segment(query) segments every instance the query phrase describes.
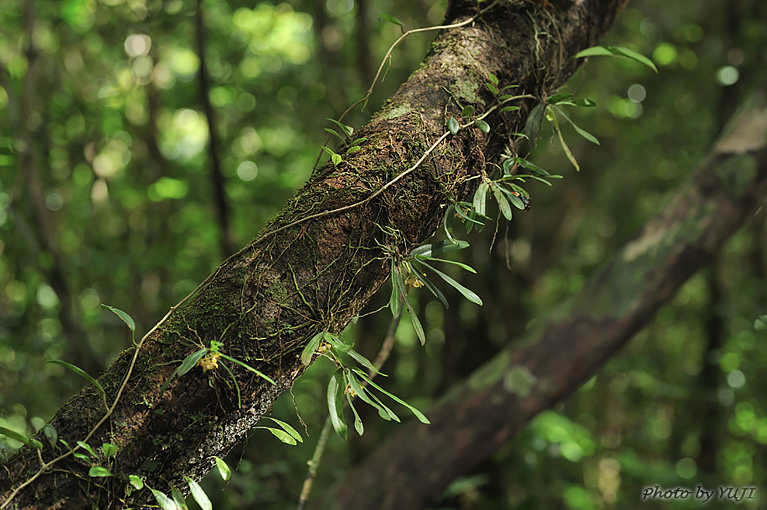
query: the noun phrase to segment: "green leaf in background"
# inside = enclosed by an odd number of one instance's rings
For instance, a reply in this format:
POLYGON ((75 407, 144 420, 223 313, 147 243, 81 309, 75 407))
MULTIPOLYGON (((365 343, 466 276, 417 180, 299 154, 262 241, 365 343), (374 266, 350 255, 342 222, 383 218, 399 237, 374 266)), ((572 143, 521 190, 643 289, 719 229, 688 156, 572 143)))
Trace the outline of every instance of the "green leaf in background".
POLYGON ((208 350, 203 348, 189 355, 183 360, 181 364, 176 371, 178 376, 182 376, 189 372, 193 368, 197 365, 198 361, 207 354, 208 350))
POLYGON ((421 344, 421 345, 425 345, 426 341, 425 333, 418 317, 412 306, 408 300, 405 300, 406 305, 412 325, 421 344))
POLYGON ((557 136, 561 146, 566 156, 571 163, 577 171, 580 171, 580 167, 576 159, 572 153, 569 147, 565 141, 555 115, 551 117, 552 122, 552 126, 557 136))
POLYGON ((462 285, 449 276, 430 265, 425 262, 421 261, 422 264, 430 269, 436 273, 446 282, 452 286, 462 294, 465 298, 474 303, 478 305, 482 306, 483 303, 480 297, 475 293, 462 285))
POLYGON ((573 94, 571 93, 560 93, 548 97, 546 101, 549 104, 556 104, 565 100, 573 96, 573 94))
POLYGON ((373 407, 378 411, 380 417, 386 421, 391 421, 391 417, 389 413, 372 398, 370 394, 368 394, 366 389, 362 386, 353 372, 350 371, 346 373, 346 378, 350 387, 356 394, 359 399, 373 407))
POLYGON ((404 27, 404 23, 395 17, 385 13, 380 13, 379 15, 379 19, 387 22, 392 23, 401 27, 404 27))
POLYGON ((511 221, 512 217, 512 213, 510 205, 497 185, 492 186, 494 196, 499 205, 499 208, 502 214, 507 221, 511 221))
POLYGON ((585 98, 581 98, 583 99, 578 99, 573 101, 573 105, 580 107, 586 107, 590 108, 596 106, 596 103, 592 100, 585 98))
POLYGON ((473 208, 473 204, 466 202, 459 202, 454 209, 455 212, 462 221, 467 222, 471 224, 483 225, 483 223, 473 218, 469 211, 473 208))
POLYGON ((475 212, 481 216, 485 216, 486 206, 487 194, 489 190, 489 184, 486 182, 482 182, 479 186, 474 195, 473 200, 473 205, 475 212))
POLYGON ((449 121, 448 119, 447 127, 451 134, 455 135, 459 132, 460 128, 460 126, 456 119, 452 117, 450 117, 449 121))
POLYGON ((248 370, 254 373, 260 377, 264 379, 271 384, 277 384, 273 379, 259 371, 247 364, 237 359, 219 352, 220 356, 234 363, 238 364, 248 370))
POLYGON ((565 118, 573 127, 576 131, 580 135, 587 140, 597 145, 600 145, 598 139, 590 133, 581 128, 572 121, 560 108, 556 106, 551 106, 554 110, 565 118))
POLYGON ((515 207, 523 211, 529 209, 529 202, 530 198, 528 194, 524 194, 518 191, 514 192, 507 189, 503 186, 499 185, 498 187, 506 196, 509 202, 515 207), (528 201, 527 205, 521 197, 521 196, 525 197, 528 201))
POLYGON ((214 455, 215 462, 218 470, 221 477, 224 481, 228 481, 231 477, 231 470, 226 462, 222 459, 214 455))
POLYGON ((530 175, 545 178, 561 178, 562 176, 557 175, 553 175, 541 167, 521 157, 518 157, 513 159, 520 165, 527 170, 530 175))
POLYGON ((502 113, 510 111, 515 111, 520 110, 520 107, 518 106, 503 106, 499 111, 499 113, 502 113))
POLYGON ((415 273, 417 277, 432 294, 442 303, 445 308, 449 308, 449 304, 446 298, 442 292, 427 278, 427 276, 414 265, 411 265, 411 270, 415 273))
POLYGON ((412 250, 410 254, 414 256, 423 256, 430 257, 464 249, 471 245, 465 241, 460 241, 452 242, 448 240, 443 240, 433 243, 423 244, 412 250))
POLYGON ((107 468, 100 466, 92 466, 89 470, 89 477, 110 477, 114 475, 110 472, 107 468))
POLYGON ((356 361, 362 366, 366 368, 370 371, 382 376, 386 377, 386 374, 383 373, 376 369, 372 362, 362 355, 353 349, 349 349, 348 354, 351 357, 356 361))
POLYGON ((523 131, 534 148, 535 146, 535 141, 540 131, 545 111, 545 104, 539 103, 530 111, 523 131))
POLYGON ((448 239, 451 243, 457 243, 459 240, 455 237, 455 233, 456 217, 458 216, 456 212, 456 204, 451 204, 446 211, 443 217, 443 229, 448 239))
POLYGON ((102 451, 107 459, 114 456, 117 452, 118 450, 118 446, 114 444, 110 443, 103 443, 102 446, 102 451))
POLYGON ((58 440, 58 435, 56 430, 51 424, 47 423, 42 428, 44 434, 49 441, 54 448, 58 440))
POLYGON ((328 128, 324 128, 325 131, 332 135, 336 137, 343 143, 347 141, 347 138, 341 135, 336 131, 334 129, 328 128))
MULTIPOLYGON (((345 391, 345 395, 350 408, 352 411, 354 418, 354 424, 355 430, 361 437, 364 433, 364 426, 362 421, 353 403, 353 399, 349 391, 345 391)), ((348 377, 346 373, 344 373, 344 382, 348 384, 348 377)), ((347 384, 343 385, 346 387, 347 384)))
POLYGON ((119 309, 102 303, 101 306, 108 309, 116 315, 128 326, 131 331, 135 331, 135 323, 133 319, 130 315, 123 311, 119 309))
POLYGON ((0 434, 4 435, 10 438, 22 443, 26 445, 30 445, 30 439, 23 435, 19 433, 5 427, 0 426, 0 434))
POLYGON ((241 392, 239 384, 235 376, 231 370, 227 365, 222 363, 222 365, 232 380, 237 394, 238 409, 242 407, 242 403, 241 392))
POLYGON ((158 490, 150 489, 155 498, 157 502, 163 510, 181 510, 174 501, 162 492, 158 490))
POLYGON ((647 57, 627 48, 616 46, 595 46, 578 52, 573 58, 580 58, 594 56, 614 56, 627 58, 638 62, 650 68, 657 74, 658 70, 654 63, 647 57))
POLYGON ((432 261, 445 263, 457 266, 461 268, 474 274, 477 274, 477 271, 473 268, 464 263, 452 260, 433 257, 422 255, 415 255, 413 259, 417 262, 423 260, 428 260, 432 261))
POLYGON ((199 484, 195 481, 189 477, 185 477, 191 494, 196 502, 200 506, 201 510, 212 510, 213 506, 210 500, 205 492, 199 484))
POLYGON ((341 371, 336 371, 330 379, 327 389, 327 401, 332 425, 336 433, 346 442, 347 437, 347 428, 338 396, 339 392, 344 392, 343 376, 341 371))
POLYGON ((325 119, 335 124, 341 131, 346 137, 350 137, 353 134, 354 130, 351 126, 346 125, 334 119, 330 118, 325 119))
POLYGON ((418 420, 425 424, 429 424, 430 422, 424 414, 417 409, 398 397, 385 390, 370 379, 360 370, 355 369, 354 371, 364 380, 370 385, 382 393, 383 393, 408 409, 415 415, 418 420))
POLYGON ((324 340, 330 344, 337 351, 345 354, 351 349, 351 345, 347 344, 341 340, 341 338, 328 332, 324 332, 323 335, 324 340))
POLYGON ((88 452, 93 458, 98 459, 99 457, 95 452, 91 446, 83 441, 82 441, 77 440, 76 444, 88 452))
POLYGON ((172 487, 171 493, 174 502, 180 510, 188 510, 188 507, 183 496, 180 491, 176 487, 172 487))
POLYGON ((105 396, 105 391, 102 385, 94 378, 89 374, 78 367, 74 365, 64 361, 60 360, 49 360, 45 363, 50 363, 62 366, 70 370, 86 380, 93 385, 105 396))
MULTIPOLYGON (((366 394, 377 403, 378 406, 380 406, 388 416, 389 419, 385 421, 394 421, 398 423, 401 422, 400 418, 387 406, 381 401, 381 399, 376 396, 375 393, 370 391, 366 389, 366 394)), ((380 415, 380 409, 379 412, 380 415)))
POLYGON ((278 425, 284 431, 297 442, 303 442, 303 439, 299 432, 289 424, 285 422, 272 417, 267 416, 263 418, 272 421, 278 425))
POLYGON ((139 476, 131 474, 133 475, 129 475, 129 483, 137 490, 141 490, 144 486, 143 480, 139 477, 139 476))
POLYGON ((314 354, 319 346, 324 336, 324 332, 321 332, 314 335, 304 349, 301 354, 301 361, 304 366, 309 366, 314 354))
POLYGON ((407 299, 407 290, 404 282, 404 278, 400 269, 392 258, 391 266, 392 266, 390 279, 391 279, 392 288, 389 305, 393 317, 399 317, 402 312, 402 302, 407 299))
POLYGON ((490 132, 490 127, 488 123, 483 120, 478 119, 474 121, 474 124, 482 131, 486 134, 490 132))

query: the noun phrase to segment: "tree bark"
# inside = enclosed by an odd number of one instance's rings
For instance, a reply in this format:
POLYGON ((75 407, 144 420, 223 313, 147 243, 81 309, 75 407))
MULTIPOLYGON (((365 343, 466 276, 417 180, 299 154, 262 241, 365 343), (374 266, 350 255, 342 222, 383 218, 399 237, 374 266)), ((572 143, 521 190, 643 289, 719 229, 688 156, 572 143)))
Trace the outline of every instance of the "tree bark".
MULTIPOLYGON (((59 443, 53 450, 41 434, 38 438, 45 445, 39 458, 35 449, 23 448, 0 469, 0 501, 22 509, 142 506, 152 497, 147 490, 127 494, 127 475, 140 475, 150 487, 167 492, 170 486, 185 488, 184 476, 199 480, 214 464, 212 456, 223 456, 239 442, 304 370, 299 354, 312 336, 321 331, 340 332, 389 278, 390 258, 406 254, 430 236, 441 222, 444 205, 470 197, 487 166, 498 163, 512 133, 520 132, 530 109, 561 85, 578 67, 573 54, 597 43, 629 0, 560 0, 552 9, 525 2, 500 2, 470 24, 443 31, 419 69, 356 136, 366 138, 359 151, 348 154, 339 150, 345 161, 323 166, 254 241, 221 264, 192 297, 173 309, 136 349, 125 351, 99 380, 108 398, 89 385, 59 410, 50 423, 71 446, 84 439, 96 449, 104 442, 120 447, 115 458, 86 461, 67 456, 8 500, 12 492, 36 473, 41 463, 68 451, 59 443), (484 84, 492 72, 502 86, 517 85, 513 92, 537 97, 519 102, 520 110, 487 116, 489 135, 472 126, 435 144, 445 134, 448 117, 461 118, 461 107, 473 105, 477 116, 493 107, 497 99, 484 84), (239 365, 227 362, 236 380, 236 386, 223 368, 206 372, 197 367, 160 390, 186 356, 214 342, 223 342, 222 352, 254 367, 277 382, 273 385, 239 365), (89 478, 88 469, 93 464, 108 466, 115 477, 89 478), (105 424, 96 427, 116 397, 120 396, 105 424), (135 356, 135 365, 124 388, 122 384, 135 356)), ((477 14, 476 0, 451 2, 445 23, 457 23, 477 14)))
POLYGON ((347 477, 335 500, 337 509, 367 508, 405 510, 422 508, 445 489, 449 482, 472 469, 518 432, 539 412, 551 407, 578 387, 650 321, 658 309, 669 301, 688 278, 703 267, 767 196, 767 107, 764 97, 747 102, 695 173, 673 200, 587 282, 582 291, 550 314, 541 324, 507 347, 427 412, 432 425, 407 424, 382 445, 347 477))

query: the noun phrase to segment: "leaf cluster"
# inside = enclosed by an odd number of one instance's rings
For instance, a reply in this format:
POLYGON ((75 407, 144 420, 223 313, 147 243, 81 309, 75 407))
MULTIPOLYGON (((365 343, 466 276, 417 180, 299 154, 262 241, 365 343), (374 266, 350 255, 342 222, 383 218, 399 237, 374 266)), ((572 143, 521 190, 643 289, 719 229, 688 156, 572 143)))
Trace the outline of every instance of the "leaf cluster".
POLYGON ((354 427, 359 436, 364 434, 364 425, 354 405, 354 399, 358 398, 378 411, 379 416, 386 421, 401 421, 399 417, 370 387, 405 407, 424 423, 429 423, 428 419, 417 409, 395 395, 389 392, 372 380, 371 374, 387 377, 377 369, 373 363, 338 337, 326 331, 316 334, 302 351, 301 360, 307 367, 318 353, 331 359, 338 368, 331 377, 327 387, 326 397, 330 418, 334 431, 346 441, 348 428, 343 410, 345 404, 350 408, 354 417, 354 427))

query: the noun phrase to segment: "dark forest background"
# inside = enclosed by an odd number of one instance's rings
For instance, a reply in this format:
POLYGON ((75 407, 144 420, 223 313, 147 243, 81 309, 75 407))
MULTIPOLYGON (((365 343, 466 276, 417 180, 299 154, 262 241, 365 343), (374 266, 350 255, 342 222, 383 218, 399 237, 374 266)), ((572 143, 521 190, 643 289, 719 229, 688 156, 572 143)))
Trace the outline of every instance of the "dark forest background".
MULTIPOLYGON (((39 429, 85 381, 47 359, 63 359, 96 374, 131 343, 127 328, 99 303, 125 309, 145 332, 225 258, 253 238, 309 176, 332 119, 365 94, 384 53, 401 32, 398 25, 380 20, 381 13, 397 17, 408 29, 441 23, 446 2, 421 0, 233 1, 129 0, 0 1, 0 425, 28 435, 39 429)), ((448 286, 442 288, 452 305, 448 312, 424 289, 410 294, 429 338, 423 349, 406 317, 401 323, 393 356, 385 368, 387 388, 423 410, 557 304, 578 291, 592 272, 663 205, 706 153, 744 92, 764 83, 767 60, 767 7, 760 0, 678 2, 637 0, 623 14, 607 41, 652 57, 660 73, 629 60, 593 58, 570 80, 567 91, 597 102, 596 108, 573 111, 573 119, 602 142, 597 148, 565 127, 565 135, 582 168, 577 174, 547 127, 531 161, 564 178, 550 187, 532 184, 532 210, 467 237, 473 246, 461 255, 479 274, 454 273, 486 302, 478 308, 448 286)), ((694 277, 634 340, 570 398, 543 414, 470 476, 454 481, 437 507, 463 509, 508 508, 636 509, 644 486, 767 486, 767 415, 766 334, 754 321, 767 311, 767 231, 763 209, 722 248, 711 267, 694 277)), ((332 364, 321 359, 274 406, 273 415, 309 434, 301 446, 286 446, 261 429, 227 459, 237 470, 228 485, 212 474, 203 483, 217 508, 294 508, 316 438, 327 413, 324 396, 332 364)), ((350 466, 370 453, 397 425, 380 421, 371 409, 363 409, 366 433, 345 443, 332 437, 314 489, 319 498, 332 492, 350 466)), ((434 35, 411 35, 396 51, 365 112, 353 112, 345 122, 359 128, 421 61, 434 35)), ((373 358, 387 330, 387 311, 362 317, 344 333, 362 353, 373 358)), ((697 508, 693 501, 644 504, 643 508, 697 508)), ((0 445, 10 453, 20 444, 0 436, 0 445)), ((370 307, 371 313, 389 301, 383 294, 370 307)), ((758 508, 756 499, 741 508, 758 508)))

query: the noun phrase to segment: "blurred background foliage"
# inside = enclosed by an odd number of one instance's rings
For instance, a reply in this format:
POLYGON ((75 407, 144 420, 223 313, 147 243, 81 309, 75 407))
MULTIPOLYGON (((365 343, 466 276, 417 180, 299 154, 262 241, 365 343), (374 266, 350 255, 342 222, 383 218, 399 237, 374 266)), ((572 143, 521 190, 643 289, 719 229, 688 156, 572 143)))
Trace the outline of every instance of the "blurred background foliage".
MULTIPOLYGON (((254 237, 310 175, 329 123, 365 92, 383 55, 401 28, 379 20, 380 13, 393 15, 412 28, 441 23, 446 1, 410 0, 243 1, 199 0, 0 0, 0 426, 32 434, 84 383, 47 359, 64 359, 97 374, 131 341, 119 319, 98 305, 105 302, 129 312, 145 332, 228 255, 254 237)), ((427 331, 428 344, 421 348, 406 318, 400 326, 395 352, 385 369, 387 388, 428 412, 429 404, 557 304, 578 290, 593 271, 654 214, 701 160, 743 94, 765 82, 767 5, 760 0, 678 2, 635 0, 620 19, 607 41, 651 56, 661 69, 659 75, 631 61, 594 58, 571 79, 567 90, 596 101, 598 108, 571 113, 576 121, 602 141, 597 148, 564 129, 583 170, 575 174, 549 130, 531 159, 551 172, 567 176, 550 188, 532 184, 533 210, 500 227, 491 251, 492 228, 471 237, 465 260, 479 270, 478 276, 450 273, 484 297, 484 308, 468 303, 449 287, 443 289, 453 305, 449 314, 422 289, 411 298, 427 331)), ((764 397, 767 332, 754 329, 754 319, 767 311, 767 249, 764 210, 722 247, 711 268, 693 278, 632 343, 564 403, 543 414, 490 460, 450 486, 435 508, 486 509, 505 508, 636 509, 644 486, 767 486, 767 402, 764 397)), ((260 429, 229 460, 239 468, 228 486, 212 475, 204 483, 217 508, 294 508, 308 459, 325 415, 324 391, 332 364, 320 359, 274 407, 274 415, 309 433, 303 445, 288 447, 260 429)), ((398 428, 363 408, 366 434, 345 444, 332 437, 312 497, 327 501, 348 468, 398 428)), ((431 35, 416 35, 399 47, 368 108, 375 110, 417 66, 430 44, 431 35)), ((388 326, 386 312, 363 317, 344 332, 365 355, 374 356, 388 326)), ((698 508, 691 502, 644 502, 642 508, 698 508)), ((346 121, 358 128, 370 112, 354 112, 346 121)), ((10 452, 19 444, 0 437, 2 447, 10 452)), ((389 296, 379 296, 370 310, 384 304, 389 296)), ((757 500, 749 500, 741 508, 757 508, 757 500)), ((709 508, 730 508, 714 501, 709 508)))

